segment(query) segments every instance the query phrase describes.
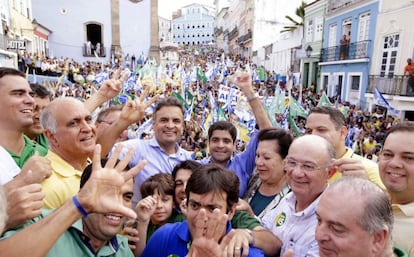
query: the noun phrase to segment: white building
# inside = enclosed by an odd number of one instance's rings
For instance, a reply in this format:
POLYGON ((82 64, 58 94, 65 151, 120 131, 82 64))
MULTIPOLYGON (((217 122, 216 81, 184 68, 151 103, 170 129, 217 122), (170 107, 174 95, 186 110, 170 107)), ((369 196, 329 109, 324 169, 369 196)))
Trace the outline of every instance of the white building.
POLYGON ((215 12, 214 8, 209 6, 198 4, 191 4, 181 8, 181 16, 172 19, 172 41, 179 44, 184 45, 194 45, 214 43, 215 41, 214 33, 215 23, 215 12))
POLYGON ((159 38, 161 42, 170 42, 172 41, 171 24, 171 20, 163 17, 159 16, 159 38))
POLYGON ((100 56, 108 59, 115 53, 120 56, 125 56, 126 54, 138 56, 142 53, 148 54, 150 50, 151 38, 151 0, 132 0, 128 1, 124 0, 117 0, 105 1, 99 0, 77 1, 54 1, 32 0, 33 17, 38 22, 46 27, 52 32, 49 37, 49 56, 66 57, 71 57, 78 61, 94 60, 96 58, 93 51, 97 49, 97 44, 100 43, 100 56), (88 51, 87 42, 90 42, 92 52, 88 51))

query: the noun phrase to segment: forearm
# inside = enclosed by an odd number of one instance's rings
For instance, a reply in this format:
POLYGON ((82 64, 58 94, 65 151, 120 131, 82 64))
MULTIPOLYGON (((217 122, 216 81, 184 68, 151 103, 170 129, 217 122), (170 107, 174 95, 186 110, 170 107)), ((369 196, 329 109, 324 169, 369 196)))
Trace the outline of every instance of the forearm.
POLYGON ((260 226, 253 229, 253 233, 255 238, 253 246, 257 248, 262 249, 265 255, 268 256, 279 256, 280 251, 282 246, 282 244, 281 240, 274 235, 269 231, 263 227, 260 226))
POLYGON ((95 111, 96 107, 97 108, 108 100, 109 99, 106 99, 98 93, 94 93, 89 99, 85 100, 84 105, 91 113, 95 111))
POLYGON ((128 128, 129 124, 127 122, 123 121, 118 121, 116 122, 115 122, 110 126, 105 129, 97 139, 96 143, 101 145, 102 149, 101 153, 102 157, 106 156, 112 148, 114 145, 119 136, 124 130, 128 128))
POLYGON ((28 256, 37 257, 44 257, 57 240, 73 223, 81 217, 81 215, 73 204, 71 200, 68 200, 63 206, 41 220, 22 230, 8 238, 0 241, 0 251, 3 256, 14 257, 28 256))
POLYGON ((148 222, 138 221, 138 223, 137 228, 139 237, 139 241, 136 245, 135 251, 134 249, 133 251, 135 257, 137 257, 141 256, 142 253, 146 246, 147 236, 148 222))
POLYGON ((259 129, 263 129, 272 127, 271 121, 270 121, 268 116, 261 102, 259 97, 256 97, 254 92, 252 91, 254 90, 244 90, 243 92, 247 99, 255 117, 257 125, 258 125, 259 129))

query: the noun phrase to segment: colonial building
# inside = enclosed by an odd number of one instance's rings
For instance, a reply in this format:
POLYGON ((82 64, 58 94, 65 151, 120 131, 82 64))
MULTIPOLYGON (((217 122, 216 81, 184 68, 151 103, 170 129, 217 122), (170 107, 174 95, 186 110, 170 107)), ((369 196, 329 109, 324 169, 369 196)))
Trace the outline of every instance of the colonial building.
POLYGON ((172 42, 182 45, 199 45, 206 44, 215 43, 214 31, 215 25, 215 12, 214 8, 205 5, 197 4, 191 4, 181 8, 181 15, 179 16, 174 15, 172 22, 172 42))
POLYGON ((360 106, 364 109, 367 103, 365 96, 368 86, 375 35, 375 24, 377 23, 378 7, 379 3, 378 0, 329 0, 328 5, 324 33, 324 40, 320 63, 321 67, 321 86, 327 89, 328 95, 360 106))
POLYGON ((414 11, 414 5, 413 1, 407 0, 382 0, 377 20, 375 32, 375 41, 373 54, 371 60, 371 66, 367 92, 365 96, 369 108, 372 109, 375 104, 373 96, 374 88, 377 87, 390 104, 395 108, 400 111, 400 117, 404 119, 414 120, 414 98, 410 89, 407 87, 408 77, 404 75, 404 69, 408 57, 414 59, 414 27, 411 22, 414 11))
POLYGON ((147 56, 150 55, 151 45, 154 44, 153 49, 157 49, 159 55, 158 24, 158 14, 155 18, 157 29, 151 29, 152 22, 152 9, 157 8, 157 3, 153 6, 156 1, 148 0, 108 0, 104 1, 100 0, 76 1, 54 1, 32 0, 33 14, 33 18, 40 24, 52 31, 49 37, 49 56, 66 57, 71 57, 78 61, 95 60, 97 55, 107 60, 115 57, 119 58, 128 54, 137 56, 143 53, 147 56), (152 30, 155 35, 151 34, 152 30))

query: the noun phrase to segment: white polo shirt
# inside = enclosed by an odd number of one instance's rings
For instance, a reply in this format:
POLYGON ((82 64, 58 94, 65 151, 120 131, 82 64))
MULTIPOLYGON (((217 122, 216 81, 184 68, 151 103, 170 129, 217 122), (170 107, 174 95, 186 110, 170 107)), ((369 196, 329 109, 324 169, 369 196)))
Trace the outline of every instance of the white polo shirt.
POLYGON ((268 229, 283 242, 280 257, 289 249, 293 249, 294 253, 294 257, 308 257, 312 256, 319 257, 319 250, 317 242, 315 238, 315 229, 317 224, 316 209, 320 199, 320 196, 310 205, 304 210, 299 212, 295 212, 295 208, 296 198, 292 191, 284 197, 276 208, 270 211, 263 217, 262 222, 263 226, 268 229))

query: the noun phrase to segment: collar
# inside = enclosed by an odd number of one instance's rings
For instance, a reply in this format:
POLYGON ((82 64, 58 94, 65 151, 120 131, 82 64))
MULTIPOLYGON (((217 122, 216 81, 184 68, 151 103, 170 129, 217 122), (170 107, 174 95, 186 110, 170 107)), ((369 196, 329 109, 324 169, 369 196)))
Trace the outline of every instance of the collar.
POLYGON ((78 176, 80 177, 82 173, 83 172, 75 169, 67 162, 55 153, 51 151, 48 151, 46 158, 50 160, 51 162, 52 170, 61 176, 65 177, 78 176))
MULTIPOLYGON (((149 139, 149 145, 154 148, 158 148, 159 149, 166 154, 165 150, 162 148, 154 136, 153 138, 149 139)), ((176 143, 176 152, 173 154, 168 156, 183 156, 185 151, 185 150, 178 145, 178 143, 176 143)))
MULTIPOLYGON (((210 157, 205 158, 200 161, 200 163, 204 165, 205 164, 214 163, 214 159, 213 161, 212 156, 208 156, 210 157)), ((232 155, 226 164, 226 168, 228 168, 231 164, 233 160, 234 156, 232 155)))
POLYGON ((352 158, 354 154, 353 150, 351 148, 347 147, 346 146, 346 151, 344 155, 339 158, 352 158))
POLYGON ((393 211, 394 210, 399 210, 408 217, 414 217, 414 202, 410 202, 412 203, 404 204, 392 204, 393 211))
POLYGON ((294 193, 293 192, 289 192, 285 197, 289 207, 291 210, 293 216, 303 217, 307 217, 312 215, 316 213, 316 209, 319 203, 322 193, 309 205, 303 210, 298 212, 297 213, 295 209, 296 201, 296 197, 294 193))
MULTIPOLYGON (((80 219, 73 224, 72 224, 70 228, 71 230, 75 230, 78 233, 79 237, 84 244, 90 249, 90 251, 96 255, 96 254, 91 244, 91 242, 90 238, 83 233, 83 224, 82 219, 80 219)), ((119 243, 116 235, 115 235, 107 242, 106 246, 108 246, 113 253, 117 252, 119 248, 119 243)))

